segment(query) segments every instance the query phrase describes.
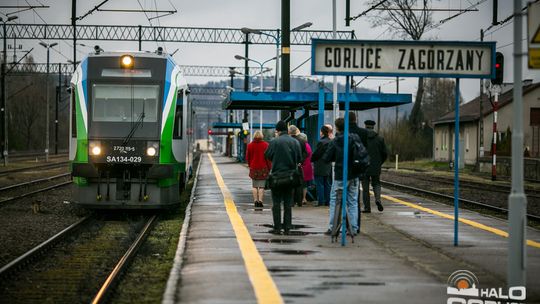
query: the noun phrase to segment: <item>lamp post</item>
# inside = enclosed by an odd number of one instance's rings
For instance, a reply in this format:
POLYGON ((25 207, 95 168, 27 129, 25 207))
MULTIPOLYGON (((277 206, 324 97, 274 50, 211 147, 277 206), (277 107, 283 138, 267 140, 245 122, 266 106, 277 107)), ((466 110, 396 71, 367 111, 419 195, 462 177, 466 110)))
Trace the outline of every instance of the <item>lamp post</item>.
MULTIPOLYGON (((244 60, 251 61, 259 65, 260 67, 260 92, 264 92, 263 79, 263 73, 265 72, 264 67, 265 64, 273 60, 277 60, 278 57, 274 57, 267 60, 261 63, 261 62, 248 58, 239 55, 235 55, 235 59, 240 60, 244 60)), ((262 114, 262 110, 260 110, 260 130, 262 133, 262 119, 263 121, 262 114)))
POLYGON ((46 137, 45 142, 46 140, 45 147, 45 161, 48 162, 49 158, 49 119, 50 121, 49 114, 49 69, 50 53, 50 49, 58 44, 58 43, 47 44, 43 42, 38 43, 44 47, 45 47, 47 51, 46 72, 46 137))
POLYGON ((7 105, 7 82, 6 75, 7 53, 7 38, 6 23, 10 21, 14 20, 18 18, 18 16, 10 16, 4 21, 0 16, 0 20, 3 24, 3 58, 1 68, 1 73, 2 77, 1 88, 2 100, 1 109, 2 113, 1 118, 3 120, 1 124, 2 128, 3 150, 4 166, 7 166, 8 160, 8 128, 7 105))
MULTIPOLYGON (((244 33, 249 33, 259 35, 263 35, 271 37, 275 40, 276 46, 276 60, 275 83, 275 91, 278 92, 280 91, 279 66, 280 62, 279 61, 280 54, 279 50, 280 46, 280 32, 281 31, 277 30, 277 35, 273 35, 259 30, 244 27, 240 30, 244 33)), ((303 29, 307 28, 313 25, 313 22, 307 22, 303 24, 292 29, 291 31, 299 31, 303 29)), ((279 114, 278 115, 278 121, 279 119, 279 114)), ((279 109, 278 112, 279 113, 279 109)))

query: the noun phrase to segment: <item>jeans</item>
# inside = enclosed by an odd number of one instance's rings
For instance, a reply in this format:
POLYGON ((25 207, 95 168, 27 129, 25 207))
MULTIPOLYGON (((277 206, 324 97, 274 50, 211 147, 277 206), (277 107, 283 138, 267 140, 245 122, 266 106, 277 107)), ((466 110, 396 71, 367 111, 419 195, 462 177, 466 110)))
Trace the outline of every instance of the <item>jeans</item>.
POLYGON ((380 176, 378 175, 366 175, 362 180, 363 200, 364 210, 369 210, 371 209, 370 200, 369 189, 370 179, 372 185, 375 196, 375 201, 380 203, 381 199, 381 189, 380 176))
MULTIPOLYGON (((353 231, 357 231, 359 227, 358 224, 358 190, 359 182, 358 178, 347 180, 347 205, 347 210, 353 231)), ((334 180, 331 190, 330 195, 330 212, 329 229, 332 229, 337 193, 337 189, 343 189, 343 180, 334 180)), ((340 200, 339 204, 343 204, 340 200)), ((345 195, 345 193, 342 194, 345 195)))
POLYGON ((330 193, 332 185, 331 180, 331 176, 317 176, 316 174, 315 178, 315 182, 317 193, 317 198, 319 207, 320 206, 324 205, 328 205, 330 200, 330 193))
POLYGON ((291 188, 285 187, 283 188, 277 188, 271 189, 272 200, 273 202, 272 210, 274 225, 274 229, 277 230, 284 229, 289 231, 292 227, 292 213, 291 209, 292 197, 293 193, 291 188), (281 201, 284 205, 283 228, 281 221, 281 201))

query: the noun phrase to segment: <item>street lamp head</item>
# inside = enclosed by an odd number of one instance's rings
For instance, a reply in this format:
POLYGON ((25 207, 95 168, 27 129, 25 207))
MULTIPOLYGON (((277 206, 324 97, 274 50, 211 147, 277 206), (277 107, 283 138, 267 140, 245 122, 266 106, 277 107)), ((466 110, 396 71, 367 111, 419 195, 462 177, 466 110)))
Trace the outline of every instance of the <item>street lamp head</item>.
POLYGON ((47 44, 43 42, 39 42, 40 45, 46 48, 48 48, 48 45, 47 44))
POLYGON ((49 47, 53 47, 59 44, 55 42, 55 43, 50 44, 49 47))
POLYGON ((234 58, 238 60, 245 60, 248 59, 244 57, 239 55, 235 55, 234 58))
POLYGON ((299 31, 306 28, 310 27, 314 24, 311 22, 307 22, 303 24, 296 27, 291 30, 292 31, 299 31))
POLYGON ((250 33, 259 35, 263 33, 259 30, 258 30, 244 27, 242 28, 241 29, 242 33, 246 34, 250 33))

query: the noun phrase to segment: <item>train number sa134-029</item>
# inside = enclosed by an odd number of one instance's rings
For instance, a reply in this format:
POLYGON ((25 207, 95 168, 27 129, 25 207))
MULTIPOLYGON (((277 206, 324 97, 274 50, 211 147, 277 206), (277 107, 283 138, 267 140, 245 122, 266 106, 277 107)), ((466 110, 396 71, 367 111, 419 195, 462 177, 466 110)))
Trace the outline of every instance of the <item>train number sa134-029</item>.
POLYGON ((142 157, 140 156, 107 156, 106 158, 106 162, 111 163, 139 163, 142 161, 142 157))

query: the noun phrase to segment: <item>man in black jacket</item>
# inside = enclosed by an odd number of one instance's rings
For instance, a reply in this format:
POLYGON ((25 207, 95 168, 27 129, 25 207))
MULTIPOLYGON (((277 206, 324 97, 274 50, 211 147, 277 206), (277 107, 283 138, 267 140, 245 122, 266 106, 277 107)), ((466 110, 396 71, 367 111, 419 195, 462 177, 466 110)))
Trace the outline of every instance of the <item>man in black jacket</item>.
POLYGON ((382 212, 384 208, 381 202, 381 186, 380 182, 381 166, 387 158, 387 149, 383 138, 376 133, 373 129, 376 123, 372 120, 366 120, 365 124, 367 131, 367 148, 370 159, 370 164, 362 181, 364 212, 369 214, 371 210, 369 191, 370 180, 372 185, 375 196, 375 202, 379 211, 382 212))
MULTIPOLYGON (((287 124, 283 121, 279 121, 276 125, 277 137, 271 141, 269 146, 265 153, 265 157, 272 162, 271 174, 281 172, 290 172, 296 169, 298 165, 302 162, 301 150, 299 142, 287 134, 287 124)), ((288 234, 292 226, 292 213, 291 209, 292 195, 292 188, 288 186, 271 189, 273 205, 272 209, 274 226, 270 233, 275 234, 280 234, 282 228, 284 229, 284 233, 288 234), (283 227, 281 221, 281 201, 284 205, 283 227)))
MULTIPOLYGON (((343 151, 345 139, 344 138, 344 118, 338 118, 335 122, 336 129, 337 131, 336 136, 329 146, 323 157, 326 162, 335 162, 334 169, 334 181, 332 185, 330 197, 330 212, 329 229, 325 234, 330 234, 333 227, 333 223, 335 204, 340 202, 336 202, 337 192, 338 189, 343 189, 343 151)), ((350 166, 348 166, 347 183, 347 187, 346 191, 343 191, 343 195, 346 195, 347 211, 350 217, 351 225, 355 233, 359 229, 358 216, 358 189, 359 183, 358 176, 353 173, 350 166)), ((362 145, 359 136, 352 132, 349 136, 348 141, 349 163, 351 163, 353 152, 353 145, 356 144, 362 145)))
POLYGON ((312 155, 311 160, 314 164, 314 178, 317 192, 318 206, 328 206, 330 199, 330 193, 332 182, 332 168, 331 163, 325 162, 322 158, 327 149, 329 144, 331 141, 330 136, 332 133, 332 129, 325 125, 321 127, 320 134, 320 140, 317 144, 315 150, 312 155))

